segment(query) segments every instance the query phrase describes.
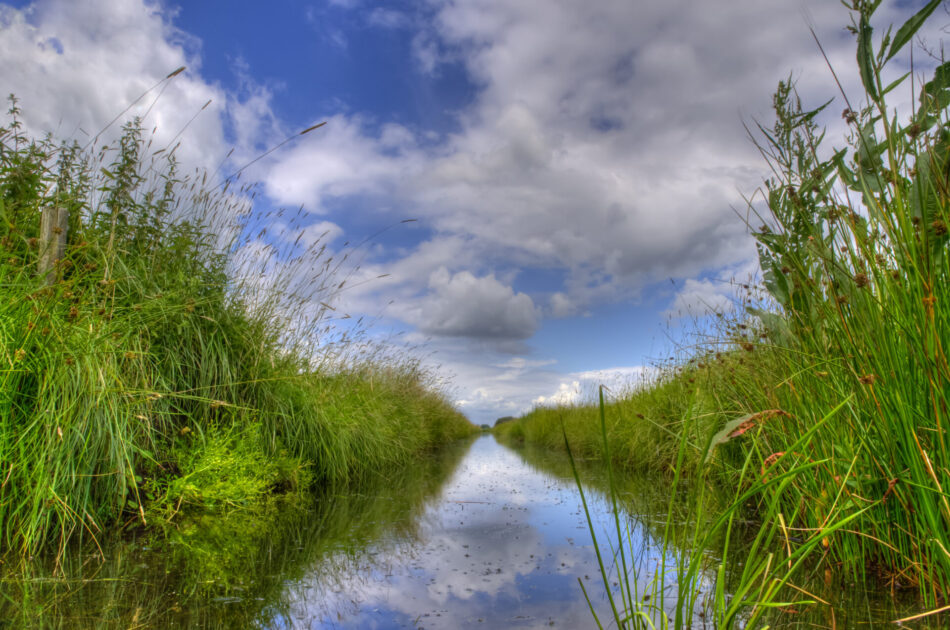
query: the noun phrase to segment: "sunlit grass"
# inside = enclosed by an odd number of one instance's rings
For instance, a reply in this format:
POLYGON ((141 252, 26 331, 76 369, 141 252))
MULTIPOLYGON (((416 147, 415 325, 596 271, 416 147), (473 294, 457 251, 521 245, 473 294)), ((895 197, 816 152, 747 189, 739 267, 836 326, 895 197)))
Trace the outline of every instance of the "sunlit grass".
MULTIPOLYGON (((415 453, 474 430, 438 390, 433 379, 408 355, 380 352, 355 330, 336 331, 330 320, 330 302, 347 281, 342 260, 333 258, 321 240, 295 248, 261 246, 259 258, 247 257, 253 238, 245 235, 253 188, 212 187, 203 175, 181 176, 171 152, 150 151, 136 122, 128 124, 115 144, 92 153, 23 134, 13 105, 10 124, 0 132, 0 494, 0 551, 26 557, 76 538, 99 537, 104 529, 169 517, 183 509, 242 506, 270 492, 340 481, 408 458, 415 453), (52 207, 69 209, 66 252, 50 274, 39 273, 41 215, 52 207)), ((277 242, 294 242, 293 235, 277 234, 277 242)))

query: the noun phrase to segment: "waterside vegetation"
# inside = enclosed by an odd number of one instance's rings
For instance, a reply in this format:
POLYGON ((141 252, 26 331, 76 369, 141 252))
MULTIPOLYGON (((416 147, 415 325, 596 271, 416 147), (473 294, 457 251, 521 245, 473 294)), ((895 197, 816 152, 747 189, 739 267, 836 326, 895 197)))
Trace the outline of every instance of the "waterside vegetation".
POLYGON ((103 539, 104 560, 90 562, 88 556, 71 549, 60 558, 48 554, 20 568, 0 569, 0 618, 12 627, 53 629, 94 628, 242 628, 291 627, 300 623, 300 601, 321 602, 305 612, 327 624, 351 612, 341 603, 339 611, 313 595, 314 581, 331 585, 350 584, 373 557, 419 538, 419 519, 440 495, 440 491, 472 444, 464 439, 413 458, 411 463, 365 473, 360 479, 298 495, 280 494, 257 508, 222 512, 190 511, 170 526, 103 539))
MULTIPOLYGON (((801 103, 791 80, 781 82, 774 97, 775 124, 756 128, 754 135, 771 172, 761 197, 749 201, 766 299, 750 304, 729 322, 726 316, 713 339, 690 348, 678 364, 657 370, 653 381, 607 403, 537 410, 494 429, 498 436, 569 448, 576 455, 607 457, 616 470, 664 471, 675 489, 690 477, 697 524, 692 542, 726 534, 720 567, 725 566, 733 524, 739 514, 759 524, 731 597, 720 589, 708 604, 718 627, 763 623, 764 616, 778 614, 780 602, 819 603, 820 599, 788 588, 804 581, 803 573, 827 571, 861 583, 875 583, 893 591, 916 590, 920 614, 904 621, 939 624, 950 599, 950 438, 948 428, 950 313, 950 64, 939 62, 925 82, 910 72, 893 76, 893 61, 941 3, 930 2, 898 29, 876 36, 871 21, 880 2, 854 2, 851 28, 856 38, 856 61, 864 92, 861 102, 844 96, 845 145, 829 149, 817 121, 830 102, 810 110, 801 103), (709 484, 734 491, 734 502, 714 514, 704 514, 700 497, 709 484), (911 92, 911 111, 898 111, 888 102, 911 92)), ((688 625, 687 612, 658 620, 632 588, 617 606, 617 620, 639 627, 688 625)), ((681 595, 689 601, 699 567, 692 568, 686 558, 677 577, 681 595)), ((786 614, 783 627, 795 622, 793 614, 786 614)), ((625 533, 618 520, 617 539, 625 533)))
POLYGON ((110 529, 168 521, 183 512, 242 508, 262 503, 271 495, 339 483, 394 464, 476 429, 450 404, 434 379, 406 354, 387 352, 350 328, 335 333, 331 300, 348 282, 341 259, 334 259, 322 241, 291 247, 293 235, 275 235, 276 246, 247 234, 254 187, 210 184, 207 174, 181 175, 171 148, 154 150, 134 119, 110 145, 88 149, 29 136, 22 128, 15 100, 11 100, 10 123, 0 131, 0 555, 8 561, 62 548, 72 539, 94 540, 110 529), (63 210, 69 218, 53 231, 67 237, 55 266, 43 266, 51 244, 41 231, 43 219, 63 210))

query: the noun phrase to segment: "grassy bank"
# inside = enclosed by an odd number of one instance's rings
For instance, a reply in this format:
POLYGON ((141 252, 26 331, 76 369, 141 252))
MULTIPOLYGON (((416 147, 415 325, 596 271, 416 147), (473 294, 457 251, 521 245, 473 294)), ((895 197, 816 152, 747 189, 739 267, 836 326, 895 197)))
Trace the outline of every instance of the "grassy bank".
MULTIPOLYGON (((820 542, 809 550, 809 567, 842 570, 856 580, 875 580, 893 589, 917 588, 924 608, 939 609, 950 596, 950 443, 947 434, 950 369, 945 350, 950 342, 950 264, 946 254, 950 237, 950 64, 939 65, 927 80, 888 72, 892 57, 902 50, 939 3, 931 1, 910 22, 879 37, 871 26, 876 3, 857 3, 852 26, 857 42, 857 62, 865 93, 859 103, 852 94, 842 115, 848 130, 842 147, 829 148, 815 121, 821 110, 803 107, 790 81, 782 82, 775 95, 776 124, 758 129, 759 144, 772 174, 750 209, 762 215, 753 227, 771 309, 752 309, 678 366, 662 371, 652 387, 643 388, 605 408, 611 456, 618 466, 658 468, 676 474, 702 469, 719 483, 757 487, 756 498, 743 508, 782 525, 777 549, 760 548, 760 552, 798 553, 800 540, 820 542), (913 95, 913 110, 898 112, 888 103, 900 91, 913 95), (779 484, 761 484, 797 469, 779 484)), ((539 411, 496 429, 502 435, 553 444, 563 443, 561 419, 572 447, 587 454, 602 452, 595 406, 539 411)))
MULTIPOLYGON (((109 539, 103 562, 88 562, 87 555, 71 550, 61 558, 43 557, 18 571, 0 572, 0 617, 11 627, 27 629, 122 628, 263 628, 294 624, 294 602, 313 601, 315 588, 348 583, 378 553, 418 539, 416 524, 441 491, 472 443, 464 440, 415 458, 408 463, 365 475, 358 481, 301 496, 279 496, 254 509, 229 511, 225 514, 192 513, 176 521, 174 527, 109 539)), ((336 618, 336 611, 326 611, 329 620, 336 618)))
POLYGON ((289 262, 303 261, 309 293, 300 291, 300 277, 284 277, 274 270, 284 252, 263 246, 264 257, 248 263, 239 246, 252 190, 205 187, 204 176, 180 176, 171 151, 149 151, 136 121, 129 124, 113 146, 90 151, 23 134, 14 104, 9 125, 0 132, 0 538, 0 552, 26 556, 122 525, 172 517, 181 510, 235 507, 251 504, 276 491, 296 490, 358 476, 364 471, 408 460, 413 454, 474 430, 413 360, 360 350, 361 338, 329 332, 326 303, 343 286, 333 272, 339 267, 320 242, 290 254, 289 262), (49 273, 39 267, 47 246, 40 233, 42 216, 54 207, 69 210, 64 254, 49 273))

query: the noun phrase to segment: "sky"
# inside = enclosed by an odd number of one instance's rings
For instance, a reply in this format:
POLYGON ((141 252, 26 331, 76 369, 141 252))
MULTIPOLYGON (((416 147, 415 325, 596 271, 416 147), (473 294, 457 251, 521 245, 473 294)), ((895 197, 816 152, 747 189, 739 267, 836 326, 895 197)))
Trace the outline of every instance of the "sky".
MULTIPOLYGON (((841 146, 843 100, 808 27, 813 27, 846 93, 859 94, 849 12, 833 0, 414 0, 281 0, 265 4, 224 0, 42 0, 0 3, 0 91, 16 94, 30 131, 86 140, 180 65, 188 68, 137 103, 125 116, 142 115, 160 145, 181 141, 178 156, 186 167, 231 173, 288 137, 321 121, 327 123, 256 162, 241 175, 258 183, 255 226, 269 229, 244 246, 293 252, 294 243, 327 245, 324 255, 346 256, 346 290, 318 295, 341 313, 372 321, 372 337, 409 343, 448 386, 455 403, 476 424, 526 412, 538 404, 575 401, 601 382, 615 388, 647 372, 697 315, 730 308, 735 282, 745 282, 757 272, 755 249, 744 217, 768 170, 744 128, 771 121, 771 96, 778 81, 792 75, 806 106, 835 98, 824 121, 833 142, 841 146)), ((890 23, 900 24, 925 2, 886 0, 875 17, 878 34, 890 23)), ((923 47, 937 50, 950 15, 941 8, 921 32, 916 61, 927 65, 923 47)), ((907 69, 909 60, 897 57, 894 70, 907 69)), ((302 264, 285 273, 307 274, 302 264)))

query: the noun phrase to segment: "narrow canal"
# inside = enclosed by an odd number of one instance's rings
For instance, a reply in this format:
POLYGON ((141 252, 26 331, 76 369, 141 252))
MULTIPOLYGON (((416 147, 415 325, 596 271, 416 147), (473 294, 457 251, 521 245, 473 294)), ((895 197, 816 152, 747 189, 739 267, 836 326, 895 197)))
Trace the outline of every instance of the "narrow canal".
MULTIPOLYGON (((576 578, 585 580, 597 608, 604 608, 597 561, 575 483, 542 472, 528 465, 517 453, 498 444, 492 436, 477 438, 434 500, 418 517, 413 536, 384 535, 368 549, 362 559, 343 572, 318 568, 289 586, 291 604, 288 625, 299 627, 362 628, 578 628, 592 625, 592 615, 576 578)), ((594 500, 596 514, 605 516, 603 503, 594 500)), ((346 550, 341 549, 341 558, 327 566, 345 563, 346 550)))
MULTIPOLYGON (((421 459, 414 465, 316 498, 312 506, 275 505, 263 513, 236 511, 227 517, 196 515, 159 535, 119 540, 102 545, 104 560, 93 546, 70 551, 59 558, 34 559, 25 576, 0 569, 0 628, 40 627, 49 628, 586 628, 594 623, 578 579, 583 580, 596 609, 606 615, 607 604, 585 516, 575 484, 564 471, 564 455, 549 454, 563 474, 545 472, 487 434, 421 459)), ((590 502, 599 528, 607 528, 606 504, 594 492, 590 502)))
MULTIPOLYGON (((192 628, 333 629, 588 628, 595 626, 580 580, 606 627, 614 627, 582 504, 565 455, 530 448, 512 449, 497 443, 493 436, 485 435, 419 459, 416 464, 315 497, 312 506, 275 502, 264 511, 235 510, 227 516, 192 516, 161 532, 102 543, 102 551, 91 546, 70 550, 59 558, 34 559, 25 572, 0 565, 0 628, 192 628)), ((628 564, 642 567, 641 579, 649 581, 663 561, 659 538, 670 504, 667 484, 628 479, 623 486, 628 564)), ((835 606, 804 615, 791 608, 781 627, 885 628, 898 612, 880 596, 872 596, 859 589, 835 606)), ((614 525, 596 473, 601 466, 582 466, 585 479, 592 481, 587 497, 606 564, 612 568, 616 542, 605 535, 614 525)), ((692 628, 708 627, 700 609, 708 584, 700 582, 692 628)), ((826 600, 843 593, 835 584, 821 582, 809 587, 826 600)), ((675 599, 675 583, 665 584, 670 606, 675 599)))

